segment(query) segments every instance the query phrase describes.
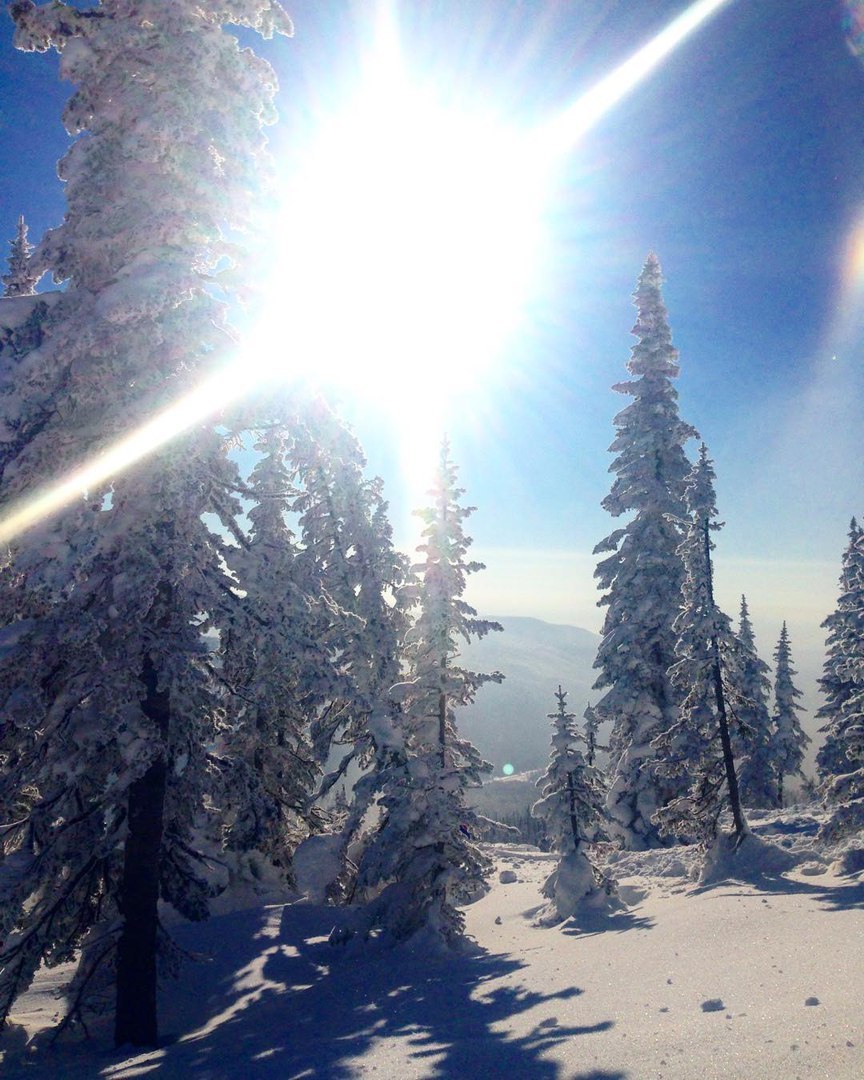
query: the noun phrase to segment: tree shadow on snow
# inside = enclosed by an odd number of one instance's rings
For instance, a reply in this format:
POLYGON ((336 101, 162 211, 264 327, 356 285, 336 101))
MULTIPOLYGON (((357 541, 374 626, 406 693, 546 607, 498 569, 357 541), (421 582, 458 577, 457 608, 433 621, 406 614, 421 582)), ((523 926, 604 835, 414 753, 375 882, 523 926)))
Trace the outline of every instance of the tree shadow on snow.
POLYGON ((655 919, 645 916, 639 916, 628 910, 615 912, 582 912, 575 918, 560 924, 560 929, 566 934, 572 936, 587 937, 611 933, 622 933, 634 930, 650 930, 655 926, 655 919))
POLYGON ((767 875, 758 880, 740 880, 730 877, 693 888, 692 895, 702 895, 718 891, 718 899, 729 896, 752 897, 759 894, 776 895, 807 895, 824 904, 827 910, 832 911, 850 910, 864 906, 864 881, 855 881, 848 884, 828 885, 815 881, 802 881, 782 875, 772 876, 767 875), (754 891, 729 891, 741 885, 747 886, 754 891))
MULTIPOLYGON (((611 1029, 613 1020, 589 1025, 566 1024, 547 1012, 522 1035, 513 1034, 510 1021, 528 1010, 577 997, 583 992, 576 987, 545 994, 519 984, 518 971, 526 965, 508 955, 433 955, 405 950, 348 951, 328 944, 326 934, 344 916, 341 910, 302 904, 286 907, 276 936, 266 928, 230 926, 234 950, 229 964, 218 954, 209 973, 184 971, 184 991, 170 995, 177 1004, 172 1017, 164 1017, 163 1026, 175 1033, 173 1043, 150 1057, 147 1076, 297 1080, 316 1077, 347 1080, 375 1067, 381 1075, 462 1080, 466 1077, 512 1075, 529 1080, 557 1080, 560 1067, 540 1056, 557 1043, 611 1029)), ((103 1072, 114 1080, 142 1075, 140 1059, 103 1072)), ((623 1080, 624 1073, 588 1072, 584 1080, 623 1080)), ((188 945, 194 949, 195 926, 190 928, 188 945)))

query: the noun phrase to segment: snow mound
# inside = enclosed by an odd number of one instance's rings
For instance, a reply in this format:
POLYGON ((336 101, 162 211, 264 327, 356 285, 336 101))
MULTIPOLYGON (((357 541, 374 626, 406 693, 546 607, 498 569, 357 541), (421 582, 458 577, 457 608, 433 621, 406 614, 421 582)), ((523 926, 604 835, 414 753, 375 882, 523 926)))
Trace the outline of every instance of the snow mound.
POLYGON ((831 870, 838 875, 856 875, 864 871, 864 846, 860 842, 852 841, 840 853, 831 866, 831 870))
POLYGON ((736 848, 734 835, 722 834, 715 842, 705 855, 699 879, 701 884, 706 885, 731 880, 758 884, 766 878, 776 878, 796 867, 799 860, 793 853, 752 834, 747 834, 736 848))

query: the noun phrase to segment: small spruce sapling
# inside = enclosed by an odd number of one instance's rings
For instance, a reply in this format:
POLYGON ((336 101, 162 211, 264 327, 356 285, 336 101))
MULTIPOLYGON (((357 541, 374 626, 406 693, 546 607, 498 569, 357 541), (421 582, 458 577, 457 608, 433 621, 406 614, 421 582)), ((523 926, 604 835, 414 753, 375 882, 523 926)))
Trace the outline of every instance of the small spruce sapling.
POLYGON ((18 220, 16 236, 10 243, 10 254, 8 258, 8 271, 1 279, 4 286, 4 296, 11 297, 33 295, 41 273, 36 271, 31 258, 34 249, 27 239, 28 229, 22 214, 18 220))
POLYGON ((542 895, 551 901, 537 920, 544 925, 551 925, 565 919, 577 917, 581 911, 620 907, 614 882, 590 860, 586 848, 603 835, 605 787, 598 771, 587 762, 577 743, 584 740, 577 727, 575 715, 566 711, 566 692, 559 686, 556 694, 557 710, 549 715, 553 728, 549 763, 544 774, 537 782, 542 797, 532 806, 532 815, 544 822, 550 849, 560 855, 559 863, 543 884, 542 895))

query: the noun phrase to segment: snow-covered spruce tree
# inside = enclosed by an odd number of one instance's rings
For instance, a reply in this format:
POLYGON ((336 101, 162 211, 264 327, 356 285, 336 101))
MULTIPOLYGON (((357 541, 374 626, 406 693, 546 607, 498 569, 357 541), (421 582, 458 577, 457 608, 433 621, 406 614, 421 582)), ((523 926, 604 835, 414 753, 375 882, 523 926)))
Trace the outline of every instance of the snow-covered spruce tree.
POLYGON ((454 946, 460 941, 465 918, 454 905, 481 890, 492 863, 474 841, 482 818, 464 801, 466 788, 479 785, 482 774, 491 770, 473 745, 458 735, 454 710, 469 703, 484 682, 501 679, 501 675, 472 672, 458 665, 459 643, 501 628, 498 624, 478 618, 475 610, 463 599, 467 576, 484 567, 466 558, 471 539, 464 534, 462 523, 475 508, 459 505, 463 490, 457 486, 457 474, 446 441, 442 448, 431 508, 418 512, 424 524, 421 563, 414 568, 421 581, 402 590, 417 602, 417 618, 406 636, 405 655, 408 679, 394 688, 393 695, 400 702, 404 749, 393 752, 389 765, 381 770, 380 822, 359 866, 358 895, 384 887, 363 916, 397 940, 423 936, 434 944, 454 946))
POLYGON ((678 721, 679 694, 666 674, 674 659, 675 633, 672 626, 680 607, 683 570, 679 521, 685 517, 684 482, 690 468, 682 446, 698 433, 679 418, 674 378, 679 374, 677 350, 673 346, 661 289, 661 269, 653 253, 646 262, 634 293, 638 314, 633 333, 639 338, 627 367, 635 379, 613 387, 634 400, 614 418, 618 434, 610 449, 616 456, 610 468, 617 476, 602 506, 616 517, 633 511, 633 519, 598 544, 594 553, 613 552, 599 563, 595 574, 606 593, 599 601, 607 610, 595 666, 601 670, 594 687, 608 691, 595 707, 600 720, 612 719, 610 774, 611 784, 607 800, 612 829, 629 849, 645 849, 662 843, 652 815, 682 789, 675 777, 662 778, 650 767, 656 754, 651 741, 678 721))
POLYGON ((400 589, 408 577, 408 561, 395 550, 380 479, 368 480, 364 474, 366 459, 355 435, 321 398, 303 404, 296 417, 288 456, 299 491, 291 509, 299 518, 300 559, 309 580, 317 581, 338 614, 338 649, 342 686, 319 711, 311 728, 316 759, 323 765, 335 750, 343 748, 337 766, 323 779, 321 795, 325 795, 353 763, 366 770, 376 755, 374 733, 368 722, 370 714, 394 709, 387 692, 401 677, 400 644, 408 625, 400 589))
POLYGON ((10 243, 11 250, 8 259, 8 273, 0 278, 4 286, 4 297, 12 297, 33 295, 41 273, 35 270, 31 262, 32 246, 27 239, 28 229, 22 214, 18 221, 16 236, 10 243))
POLYGON ((581 738, 586 748, 586 759, 589 766, 594 766, 597 751, 608 751, 609 747, 601 745, 597 739, 600 723, 595 709, 589 703, 583 714, 584 721, 581 738))
POLYGON ((773 744, 774 732, 769 706, 771 684, 768 666, 758 655, 746 600, 742 594, 739 620, 737 662, 733 678, 737 691, 737 716, 740 731, 747 734, 740 746, 733 745, 733 749, 741 755, 738 765, 738 778, 741 801, 745 807, 757 809, 774 809, 780 804, 777 783, 773 744))
POLYGON ((784 800, 784 781, 786 776, 803 776, 801 770, 805 749, 811 740, 801 727, 797 714, 802 708, 795 700, 803 696, 794 683, 796 672, 792 665, 791 647, 787 627, 784 620, 774 654, 775 668, 772 755, 775 769, 778 795, 778 805, 782 807, 784 800))
POLYGON ((828 651, 821 685, 828 699, 820 714, 830 718, 824 729, 827 739, 816 758, 825 779, 823 789, 826 802, 834 805, 832 817, 821 832, 822 838, 832 843, 864 828, 864 536, 853 518, 849 546, 844 556, 840 598, 835 612, 822 624, 829 628, 828 651))
POLYGON ((835 610, 821 625, 828 630, 826 658, 819 684, 826 701, 815 715, 826 722, 819 730, 826 737, 815 758, 822 781, 851 772, 855 766, 847 754, 846 730, 854 713, 846 707, 864 688, 864 669, 861 664, 864 652, 864 533, 853 516, 850 524, 848 545, 843 555, 840 582, 840 593, 835 610))
MULTIPOLYGON (((2 830, 5 860, 0 867, 0 1020, 41 964, 69 960, 81 949, 70 1015, 102 976, 116 976, 115 1038, 118 1044, 155 1045, 157 958, 173 959, 156 907, 160 898, 191 919, 206 915, 208 888, 198 870, 190 832, 201 814, 219 713, 203 632, 229 582, 223 564, 223 543, 204 525, 202 514, 224 506, 224 491, 236 485, 220 434, 202 425, 13 540, 12 566, 41 607, 0 662, 0 702, 5 722, 20 731, 24 751, 2 777, 4 806, 13 792, 30 792, 31 810, 2 830)), ((19 49, 60 52, 61 74, 77 86, 63 114, 68 132, 77 138, 59 166, 69 204, 63 225, 47 234, 33 256, 36 266, 49 266, 68 288, 47 313, 44 340, 18 367, 17 398, 3 397, 2 501, 15 505, 63 472, 90 460, 197 385, 225 356, 225 307, 207 291, 213 272, 229 251, 220 229, 247 227, 265 163, 261 122, 272 119, 275 82, 271 69, 222 29, 229 22, 269 34, 291 29, 283 10, 271 0, 144 0, 97 3, 88 8, 19 0, 11 6, 19 49)))
POLYGON ((732 749, 733 739, 744 741, 747 734, 736 720, 741 698, 730 678, 738 669, 739 645, 728 618, 714 600, 710 533, 723 527, 715 521, 714 471, 704 443, 685 490, 690 522, 681 550, 686 572, 683 590, 683 606, 675 623, 677 659, 669 674, 682 696, 679 721, 654 739, 657 772, 686 783, 686 791, 655 812, 655 820, 664 834, 708 844, 717 837, 719 820, 724 811, 731 808, 737 844, 749 831, 742 812, 732 749))
POLYGON ((261 852, 290 880, 291 856, 298 843, 308 835, 315 816, 311 804, 320 769, 311 753, 310 724, 317 711, 335 695, 338 678, 333 660, 333 609, 315 579, 308 578, 286 516, 296 498, 285 445, 289 440, 282 424, 274 422, 261 431, 254 449, 259 455, 244 491, 253 504, 246 513, 250 524, 248 535, 235 531, 236 547, 227 550, 227 560, 242 592, 229 594, 220 610, 222 674, 226 688, 227 721, 220 760, 224 789, 221 795, 227 847, 240 853, 261 852))
POLYGON ((556 695, 557 711, 548 715, 554 725, 549 763, 544 774, 537 782, 542 797, 532 807, 532 815, 544 821, 551 850, 562 856, 543 886, 542 895, 551 901, 537 920, 545 925, 576 917, 580 910, 617 906, 615 884, 592 863, 585 848, 600 837, 606 815, 604 805, 606 789, 599 772, 587 763, 577 745, 582 739, 574 715, 566 711, 566 694, 559 685, 556 695))

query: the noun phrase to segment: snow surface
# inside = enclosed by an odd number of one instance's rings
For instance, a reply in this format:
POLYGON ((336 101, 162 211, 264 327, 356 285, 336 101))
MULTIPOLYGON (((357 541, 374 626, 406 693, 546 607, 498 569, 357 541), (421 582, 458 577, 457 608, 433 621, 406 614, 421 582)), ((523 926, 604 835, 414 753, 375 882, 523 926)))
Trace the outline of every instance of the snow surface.
POLYGON ((183 928, 182 944, 207 959, 186 966, 179 982, 167 986, 162 1005, 163 1049, 132 1055, 111 1049, 110 1026, 94 1025, 90 1042, 65 1039, 52 1045, 46 1030, 59 1006, 52 993, 65 971, 43 972, 13 1015, 15 1026, 3 1037, 2 1077, 59 1077, 70 1080, 98 1077, 269 1078, 440 1078, 512 1077, 521 1080, 604 1080, 829 1077, 834 1080, 864 1076, 862 932, 864 928, 864 860, 861 842, 828 851, 815 839, 820 815, 790 810, 753 815, 754 833, 781 846, 796 864, 790 871, 761 873, 752 856, 745 859, 742 878, 700 886, 701 861, 692 849, 613 854, 609 867, 629 908, 577 930, 567 922, 551 929, 534 926, 542 885, 555 857, 518 843, 488 847, 497 864, 490 893, 467 909, 467 929, 485 951, 478 956, 432 956, 410 950, 358 952, 329 946, 326 936, 345 911, 306 902, 252 908, 183 928))

